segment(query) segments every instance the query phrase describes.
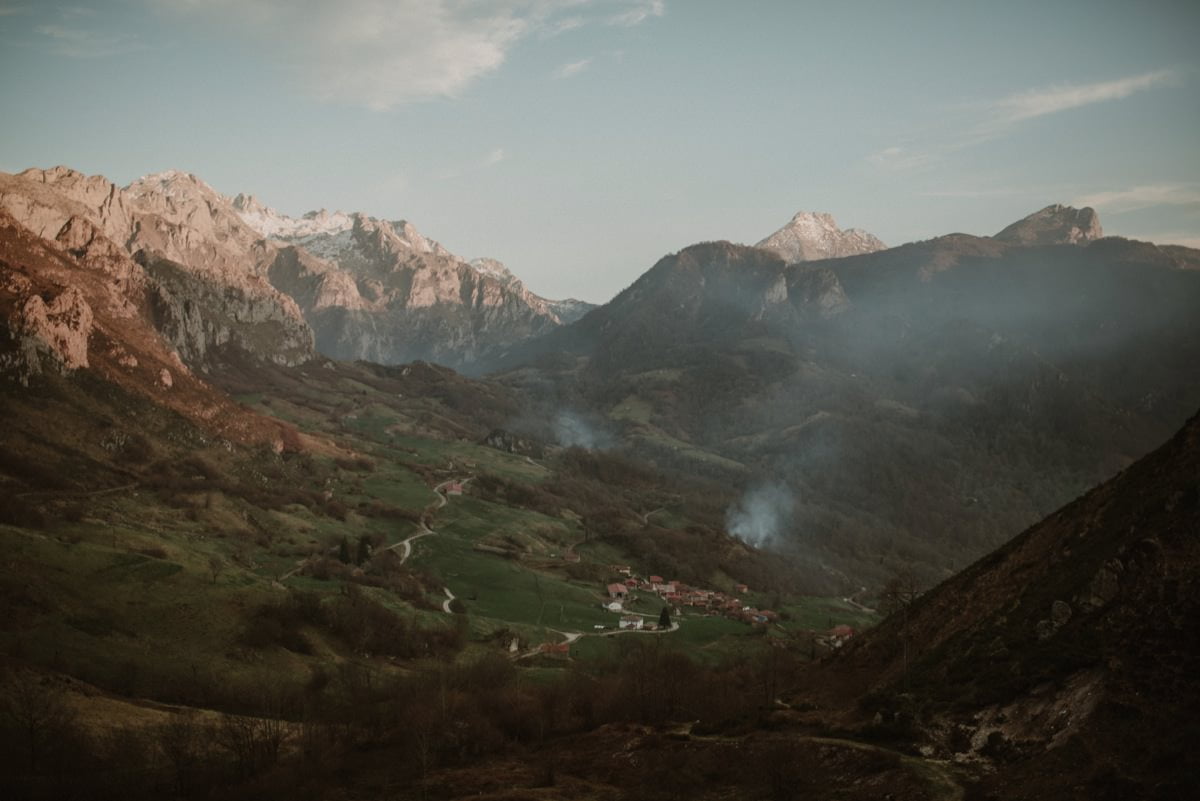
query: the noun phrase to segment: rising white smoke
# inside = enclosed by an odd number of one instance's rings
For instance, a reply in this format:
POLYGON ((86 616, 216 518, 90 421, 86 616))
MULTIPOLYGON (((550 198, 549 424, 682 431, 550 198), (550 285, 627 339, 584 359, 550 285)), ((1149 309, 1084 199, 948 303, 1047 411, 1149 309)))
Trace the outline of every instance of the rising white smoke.
POLYGON ((795 496, 785 485, 772 483, 751 488, 727 511, 726 522, 728 531, 749 545, 759 548, 771 546, 779 539, 788 524, 795 507, 795 496))
POLYGON ((590 424, 576 413, 564 410, 557 414, 554 421, 554 427, 555 437, 559 444, 565 447, 579 447, 591 450, 608 448, 612 446, 611 438, 607 433, 590 424))

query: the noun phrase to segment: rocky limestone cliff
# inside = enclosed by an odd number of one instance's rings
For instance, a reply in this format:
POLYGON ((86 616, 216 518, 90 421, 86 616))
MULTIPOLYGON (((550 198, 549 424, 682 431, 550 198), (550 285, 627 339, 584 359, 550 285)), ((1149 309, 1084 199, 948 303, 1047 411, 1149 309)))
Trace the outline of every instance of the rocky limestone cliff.
POLYGON ((826 268, 802 268, 789 271, 787 283, 787 294, 792 304, 798 309, 813 311, 820 317, 827 318, 832 317, 846 310, 850 304, 842 285, 834 272, 826 268))
POLYGON ((5 289, 20 299, 6 321, 8 338, 14 347, 0 355, 0 370, 14 372, 21 383, 27 385, 30 378, 46 369, 62 373, 89 366, 88 349, 94 318, 93 311, 78 288, 67 287, 48 298, 30 292, 32 284, 17 273, 5 276, 5 289))
POLYGON ((843 257, 873 252, 886 249, 886 245, 870 233, 857 229, 840 230, 831 214, 800 211, 786 225, 755 245, 771 251, 790 263, 843 257))
POLYGON ((125 314, 136 312, 131 299, 144 292, 154 299, 154 318, 177 351, 196 366, 215 356, 223 346, 239 347, 252 356, 286 364, 302 363, 313 356, 312 336, 295 301, 273 288, 265 276, 277 250, 265 242, 230 209, 224 198, 194 176, 176 171, 147 176, 122 189, 100 176, 87 176, 64 167, 27 170, 15 176, 0 174, 0 207, 8 211, 19 224, 41 238, 57 242, 87 267, 111 274, 111 300, 125 299, 125 314))
POLYGON ((1092 207, 1077 208, 1055 204, 1046 207, 1008 226, 992 238, 1006 243, 1026 245, 1083 244, 1102 238, 1103 233, 1098 216, 1092 207))
POLYGON ((577 300, 549 301, 530 292, 502 263, 488 258, 467 263, 421 233, 410 222, 381 220, 359 213, 311 212, 298 219, 283 215, 247 195, 238 195, 229 204, 246 224, 278 246, 267 273, 273 285, 296 301, 315 334, 317 350, 334 358, 369 360, 389 364, 421 359, 468 369, 487 353, 575 320, 593 307, 577 300))
MULTIPOLYGON (((183 362, 173 342, 154 326, 154 298, 164 287, 92 221, 80 216, 69 217, 55 238, 40 237, 15 219, 5 206, 0 208, 0 383, 59 385, 69 392, 93 392, 97 386, 114 386, 116 398, 125 392, 142 395, 230 439, 250 442, 277 441, 279 427, 247 412, 205 382, 183 362)), ((175 308, 196 310, 199 306, 194 296, 172 302, 175 308)), ((68 200, 67 211, 80 211, 68 200)))
POLYGON ((323 234, 335 234, 353 227, 353 221, 350 216, 340 210, 331 213, 324 209, 309 212, 297 219, 282 214, 258 201, 253 195, 240 193, 231 200, 232 207, 248 226, 266 238, 291 242, 323 234))

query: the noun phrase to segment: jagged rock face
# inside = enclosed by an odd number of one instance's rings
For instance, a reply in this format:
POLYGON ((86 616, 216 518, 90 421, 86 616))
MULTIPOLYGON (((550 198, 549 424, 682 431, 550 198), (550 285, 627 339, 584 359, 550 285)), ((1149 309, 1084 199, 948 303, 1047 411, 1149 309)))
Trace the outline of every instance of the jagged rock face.
POLYGON ((1013 244, 1026 245, 1083 244, 1102 238, 1103 233, 1098 216, 1091 207, 1081 209, 1055 204, 1040 210, 1008 226, 995 235, 994 239, 1013 244))
POLYGON ((332 235, 352 228, 353 220, 342 211, 329 212, 323 209, 309 212, 299 219, 288 217, 262 204, 252 195, 238 194, 231 202, 233 208, 246 224, 264 237, 285 241, 296 241, 324 234, 332 235))
POLYGON ((291 365, 307 360, 315 348, 332 357, 394 363, 425 359, 469 369, 484 353, 545 332, 581 317, 593 306, 575 300, 550 301, 533 294, 497 260, 463 261, 404 221, 382 221, 359 214, 317 211, 298 219, 277 213, 246 194, 228 199, 194 176, 177 170, 146 176, 121 189, 105 179, 60 167, 47 170, 32 169, 15 176, 0 176, 0 206, 38 237, 57 241, 95 269, 112 273, 113 298, 143 294, 160 329, 183 358, 198 367, 217 358, 226 347, 242 348, 257 357, 291 365))
POLYGON ((794 270, 788 275, 787 292, 789 297, 798 308, 813 310, 821 317, 832 317, 849 308, 849 301, 841 284, 835 273, 825 268, 794 270))
POLYGON ((532 293, 500 262, 487 258, 468 263, 423 235, 410 222, 380 220, 358 213, 316 211, 294 219, 260 204, 252 196, 239 195, 230 203, 245 224, 276 243, 290 246, 278 248, 267 273, 273 285, 296 301, 315 334, 317 350, 338 359, 361 359, 391 364, 425 359, 467 370, 487 352, 548 331, 580 317, 593 307, 579 301, 549 301, 532 293))
MULTIPOLYGON (((7 320, 8 336, 15 348, 0 358, 6 368, 14 370, 22 383, 27 384, 30 377, 50 368, 61 373, 89 366, 88 347, 94 319, 93 312, 80 290, 74 287, 67 287, 55 296, 45 300, 41 294, 27 294, 7 320)), ((20 295, 29 290, 28 280, 13 274, 9 279, 9 289, 20 295)))
POLYGON ((84 265, 112 276, 109 288, 114 304, 123 297, 126 315, 136 313, 131 299, 143 294, 152 300, 154 316, 165 336, 184 358, 198 367, 215 356, 223 346, 237 347, 256 357, 290 365, 306 361, 313 355, 311 334, 295 301, 272 287, 265 276, 277 250, 241 221, 222 196, 194 176, 175 171, 144 177, 122 190, 100 176, 86 176, 61 166, 47 170, 32 169, 15 176, 0 175, 0 207, 8 211, 17 223, 43 239, 57 242, 84 265), (140 266, 129 259, 135 255, 140 266))
MULTIPOLYGON (((55 397, 80 397, 101 388, 100 408, 130 394, 144 397, 231 441, 274 444, 281 441, 279 426, 245 410, 186 366, 174 344, 153 323, 155 298, 166 286, 130 257, 122 246, 108 238, 92 219, 71 215, 54 237, 41 237, 17 221, 5 206, 0 206, 0 394, 5 384, 50 387, 55 397)), ((190 295, 170 303, 193 312, 203 303, 190 295)), ((249 329, 255 335, 270 335, 271 324, 249 329)), ((82 211, 82 204, 64 201, 67 212, 82 211)), ((11 188, 0 175, 0 194, 11 188)), ((221 297, 220 308, 230 309, 229 298, 221 297)), ((247 329, 233 327, 239 336, 247 329)))
POLYGON ((840 230, 831 214, 801 211, 797 213, 787 225, 756 244, 756 246, 772 251, 789 263, 852 256, 886 249, 886 245, 870 233, 857 229, 840 230))
POLYGON ((280 306, 266 281, 259 279, 259 291, 245 291, 199 275, 173 262, 139 254, 143 265, 152 282, 150 309, 155 326, 188 364, 203 365, 218 360, 222 349, 232 348, 281 365, 301 364, 311 358, 313 338, 309 327, 289 313, 281 313, 280 306))

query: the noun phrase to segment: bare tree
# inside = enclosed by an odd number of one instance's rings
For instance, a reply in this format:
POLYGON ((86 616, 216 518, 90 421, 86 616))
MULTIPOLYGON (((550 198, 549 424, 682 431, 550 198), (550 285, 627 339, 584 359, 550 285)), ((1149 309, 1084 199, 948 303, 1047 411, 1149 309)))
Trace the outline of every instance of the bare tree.
POLYGON ((63 690, 55 685, 52 678, 27 671, 13 673, 0 687, 0 716, 17 732, 24 743, 30 773, 37 773, 43 766, 50 751, 73 729, 76 717, 73 709, 68 705, 63 690))
POLYGON ((220 574, 225 569, 225 563, 217 554, 211 554, 208 559, 208 569, 214 584, 215 584, 220 574))
POLYGON ((897 613, 901 615, 901 624, 900 635, 902 647, 903 671, 904 686, 908 688, 909 646, 909 607, 921 594, 915 574, 909 569, 903 569, 896 572, 885 584, 881 594, 880 604, 881 610, 890 616, 897 613))

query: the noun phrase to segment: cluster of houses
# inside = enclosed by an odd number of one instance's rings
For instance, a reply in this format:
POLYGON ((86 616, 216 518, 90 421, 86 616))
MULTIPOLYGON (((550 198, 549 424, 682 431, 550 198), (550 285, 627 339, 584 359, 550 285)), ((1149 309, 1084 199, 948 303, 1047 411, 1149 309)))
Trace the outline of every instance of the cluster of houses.
MULTIPOLYGON (((665 580, 662 576, 653 575, 646 578, 634 576, 628 565, 614 565, 612 569, 628 578, 608 584, 606 588, 609 600, 605 607, 612 611, 621 611, 623 602, 634 592, 650 593, 656 595, 673 608, 673 614, 679 614, 683 608, 688 607, 696 614, 719 615, 749 623, 764 625, 778 621, 778 615, 774 611, 758 609, 745 604, 738 598, 719 591, 693 587, 677 580, 665 580)), ((642 628, 631 620, 627 627, 625 618, 641 618, 634 615, 626 615, 621 622, 621 628, 631 627, 642 628)), ((742 583, 734 586, 734 592, 741 594, 748 592, 748 587, 742 583)))

